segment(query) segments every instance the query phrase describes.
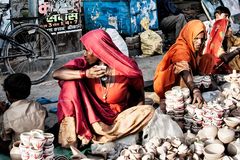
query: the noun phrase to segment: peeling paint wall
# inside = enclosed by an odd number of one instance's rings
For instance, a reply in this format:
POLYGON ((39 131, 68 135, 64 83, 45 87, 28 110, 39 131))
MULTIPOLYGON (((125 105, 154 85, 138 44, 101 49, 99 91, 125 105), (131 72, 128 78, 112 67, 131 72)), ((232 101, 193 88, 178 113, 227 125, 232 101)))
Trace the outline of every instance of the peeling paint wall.
POLYGON ((156 5, 156 1, 154 0, 111 0, 105 1, 103 2, 95 0, 88 0, 83 2, 84 11, 85 27, 86 30, 90 30, 98 28, 113 28, 117 29, 119 33, 129 36, 136 34, 144 30, 143 29, 140 24, 141 19, 145 17, 149 18, 151 20, 150 25, 150 29, 157 29, 158 27, 157 10, 156 5))
POLYGON ((147 18, 150 20, 150 28, 153 29, 157 29, 158 27, 157 9, 156 2, 155 0, 132 0, 130 4, 130 10, 131 18, 134 23, 130 24, 132 25, 132 32, 134 33, 138 33, 144 30, 142 28, 140 25, 141 20, 146 17, 147 18))

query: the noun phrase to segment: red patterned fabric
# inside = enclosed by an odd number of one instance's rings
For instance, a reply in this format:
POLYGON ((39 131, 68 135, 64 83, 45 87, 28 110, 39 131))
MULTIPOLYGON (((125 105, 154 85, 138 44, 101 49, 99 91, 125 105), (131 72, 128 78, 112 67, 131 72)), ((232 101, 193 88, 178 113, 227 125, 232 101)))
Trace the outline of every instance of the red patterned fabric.
POLYGON ((222 46, 222 41, 223 43, 224 38, 227 28, 228 24, 228 20, 226 19, 219 19, 218 21, 217 19, 213 25, 212 29, 209 36, 208 44, 207 44, 205 53, 213 55, 215 57, 214 60, 215 64, 217 64, 220 60, 218 54, 219 50, 222 46))

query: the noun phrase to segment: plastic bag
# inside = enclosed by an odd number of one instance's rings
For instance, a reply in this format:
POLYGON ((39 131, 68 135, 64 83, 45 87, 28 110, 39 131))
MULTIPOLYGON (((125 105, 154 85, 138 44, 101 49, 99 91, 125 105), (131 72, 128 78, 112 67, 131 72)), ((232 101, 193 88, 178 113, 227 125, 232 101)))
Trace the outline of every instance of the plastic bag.
POLYGON ((116 29, 111 28, 107 28, 106 31, 109 35, 111 38, 113 42, 123 54, 129 57, 129 54, 127 45, 123 38, 122 38, 116 29))
POLYGON ((153 117, 146 127, 143 128, 143 134, 142 143, 144 144, 154 137, 163 138, 169 137, 174 137, 183 138, 183 132, 182 130, 176 122, 172 120, 170 116, 162 113, 160 109, 161 108, 157 108, 153 117))
POLYGON ((163 54, 162 47, 163 46, 162 39, 157 33, 149 29, 149 20, 145 18, 141 21, 142 28, 143 27, 145 30, 147 30, 140 34, 141 46, 141 48, 143 55, 154 55, 155 53, 162 54, 163 54))

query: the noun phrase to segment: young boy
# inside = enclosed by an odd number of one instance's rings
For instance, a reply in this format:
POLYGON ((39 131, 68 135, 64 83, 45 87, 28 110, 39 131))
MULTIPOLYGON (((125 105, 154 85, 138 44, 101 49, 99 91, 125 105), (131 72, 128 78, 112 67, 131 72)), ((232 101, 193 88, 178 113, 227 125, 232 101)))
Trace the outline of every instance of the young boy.
MULTIPOLYGON (((3 114, 3 123, 1 137, 2 138, 0 141, 10 144, 9 142, 13 143, 14 142, 18 140, 20 140, 20 134, 23 132, 29 131, 33 129, 40 129, 44 130, 44 126, 46 115, 46 109, 38 103, 34 101, 25 99, 30 95, 31 87, 31 83, 30 78, 26 75, 22 73, 15 73, 17 74, 12 74, 7 77, 4 81, 3 86, 3 88, 6 94, 7 98, 11 105, 9 107, 3 114)), ((8 150, 1 147, 8 147, 8 145, 2 146, 0 145, 0 152, 4 151, 8 150)), ((8 153, 10 152, 6 153, 4 154, 10 154, 8 153)))

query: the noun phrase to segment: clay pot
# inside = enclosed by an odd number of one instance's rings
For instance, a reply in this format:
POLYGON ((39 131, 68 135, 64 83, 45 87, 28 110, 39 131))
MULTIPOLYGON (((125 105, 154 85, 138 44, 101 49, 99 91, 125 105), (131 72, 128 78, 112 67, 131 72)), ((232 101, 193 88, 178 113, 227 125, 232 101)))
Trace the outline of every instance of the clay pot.
POLYGON ((238 138, 237 140, 232 142, 228 144, 227 148, 227 152, 228 150, 229 155, 234 156, 238 154, 240 154, 240 139, 238 138))
POLYGON ((203 153, 204 146, 204 142, 203 142, 199 140, 198 140, 194 142, 194 152, 200 155, 203 153))
POLYGON ((217 143, 215 144, 211 144, 207 145, 204 149, 204 153, 205 159, 212 160, 216 160, 222 157, 225 149, 223 145, 221 144, 217 144, 217 143))
POLYGON ((190 97, 190 92, 189 88, 183 87, 185 88, 181 88, 181 91, 184 97, 184 99, 186 99, 190 97))
POLYGON ((53 143, 54 139, 54 135, 51 133, 43 133, 43 135, 46 140, 45 145, 51 145, 53 143))
POLYGON ((171 90, 174 92, 178 92, 177 93, 181 91, 181 87, 179 86, 174 86, 174 88, 173 86, 171 90))
POLYGON ((171 90, 167 91, 165 93, 165 98, 170 100, 171 99, 172 100, 174 96, 174 95, 171 90))
POLYGON ((232 142, 235 136, 235 132, 231 129, 229 129, 226 125, 224 128, 220 128, 218 132, 218 136, 219 140, 226 144, 231 142, 231 140, 232 142))
POLYGON ((21 160, 22 158, 21 157, 21 153, 19 147, 19 146, 21 142, 19 141, 17 141, 13 143, 13 148, 10 150, 10 154, 11 160, 21 160))
POLYGON ((194 142, 194 141, 196 137, 196 135, 190 132, 192 131, 188 130, 187 131, 184 135, 185 139, 185 143, 189 145, 194 142))
POLYGON ((204 140, 205 146, 206 146, 210 144, 218 143, 219 144, 223 144, 220 140, 216 139, 209 139, 205 141, 204 140))
POLYGON ((240 119, 236 117, 227 117, 223 119, 225 120, 223 121, 227 124, 226 125, 230 127, 230 128, 234 128, 240 123, 240 119))
POLYGON ((181 145, 181 140, 178 138, 174 138, 171 142, 171 144, 172 146, 177 148, 178 147, 181 145))
POLYGON ((188 146, 184 144, 181 144, 178 148, 178 153, 179 155, 183 155, 187 153, 188 149, 188 146))

